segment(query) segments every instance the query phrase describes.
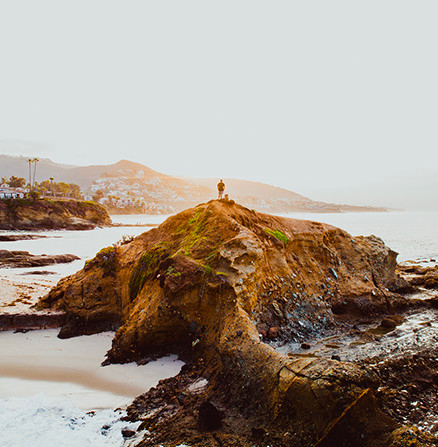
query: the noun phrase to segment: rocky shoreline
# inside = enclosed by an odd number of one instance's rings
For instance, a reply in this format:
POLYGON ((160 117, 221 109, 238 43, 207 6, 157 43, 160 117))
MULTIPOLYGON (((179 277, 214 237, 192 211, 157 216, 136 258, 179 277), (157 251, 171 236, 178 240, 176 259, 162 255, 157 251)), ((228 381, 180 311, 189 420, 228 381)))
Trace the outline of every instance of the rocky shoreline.
MULTIPOLYGON (((374 357, 360 361, 347 361, 337 354, 325 357, 312 350, 312 345, 323 337, 360 330, 362 324, 373 324, 383 337, 404 327, 404 314, 414 308, 436 312, 434 296, 421 300, 411 294, 420 289, 396 263, 396 254, 375 237, 354 237, 330 225, 264 215, 225 201, 212 201, 172 217, 157 228, 119 246, 103 250, 78 273, 61 281, 39 304, 40 308, 65 312, 68 316, 60 336, 74 336, 119 327, 106 362, 146 362, 164 353, 178 353, 188 364, 176 378, 169 379, 136 400, 130 408, 129 418, 142 421, 134 440, 137 446, 172 446, 182 443, 192 446, 228 445, 325 446, 339 445, 376 446, 402 446, 408 437, 419 446, 436 446, 432 419, 422 432, 413 426, 415 418, 397 419, 391 393, 396 402, 404 391, 384 371, 395 371, 405 360, 403 355, 385 368, 374 357), (275 344, 297 343, 304 352, 281 353, 275 344)), ((414 366, 418 354, 433 371, 434 351, 407 354, 406 362, 414 366)), ((424 396, 435 393, 437 385, 432 372, 424 396)), ((415 396, 408 391, 406 402, 415 396)))
POLYGON ((49 237, 44 235, 26 234, 0 234, 0 242, 13 242, 25 240, 34 240, 49 237))
POLYGON ((77 255, 70 254, 48 255, 44 254, 40 255, 35 255, 28 252, 15 250, 11 251, 7 250, 0 250, 0 268, 4 268, 11 267, 18 268, 39 267, 63 263, 69 263, 80 259, 77 255))
POLYGON ((105 226, 111 224, 111 220, 106 210, 100 205, 93 202, 89 202, 76 200, 40 199, 36 200, 26 199, 0 199, 0 230, 40 230, 53 229, 76 230, 87 230, 96 228, 98 226, 105 226))

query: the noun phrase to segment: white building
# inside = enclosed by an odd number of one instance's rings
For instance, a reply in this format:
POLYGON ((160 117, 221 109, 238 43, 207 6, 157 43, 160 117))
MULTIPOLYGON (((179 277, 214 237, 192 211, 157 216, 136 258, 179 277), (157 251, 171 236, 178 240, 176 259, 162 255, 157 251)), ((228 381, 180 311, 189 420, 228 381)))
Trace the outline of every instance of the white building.
POLYGON ((13 188, 8 186, 2 185, 0 187, 0 199, 20 198, 24 198, 25 196, 28 192, 28 190, 24 188, 13 188))

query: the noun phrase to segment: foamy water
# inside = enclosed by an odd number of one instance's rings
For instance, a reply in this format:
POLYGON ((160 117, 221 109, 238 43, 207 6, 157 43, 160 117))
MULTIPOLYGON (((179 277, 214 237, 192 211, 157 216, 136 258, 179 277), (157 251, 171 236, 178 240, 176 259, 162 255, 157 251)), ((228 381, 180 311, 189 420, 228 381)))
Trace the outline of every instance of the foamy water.
POLYGON ((136 429, 138 424, 132 424, 119 420, 125 413, 121 411, 105 410, 93 412, 85 412, 75 407, 73 403, 66 398, 54 397, 40 394, 27 398, 13 397, 0 400, 0 445, 8 447, 120 447, 123 443, 122 429, 136 429))
POLYGON ((26 333, 0 332, 0 446, 32 446, 121 446, 123 441, 120 429, 129 428, 129 424, 120 420, 124 413, 112 410, 129 404, 133 398, 154 386, 162 379, 176 375, 184 364, 174 356, 167 356, 139 367, 134 363, 119 365, 100 366, 115 334, 110 332, 64 340, 58 339, 56 330, 39 330, 26 333))

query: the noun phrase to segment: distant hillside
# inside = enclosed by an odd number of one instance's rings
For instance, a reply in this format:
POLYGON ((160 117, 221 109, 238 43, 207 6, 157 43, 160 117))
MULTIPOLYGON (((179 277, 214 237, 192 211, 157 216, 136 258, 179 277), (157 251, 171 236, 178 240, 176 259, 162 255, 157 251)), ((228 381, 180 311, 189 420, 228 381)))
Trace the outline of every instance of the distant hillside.
MULTIPOLYGON (((139 163, 123 160, 111 165, 76 166, 60 164, 41 158, 37 165, 36 181, 40 182, 52 177, 58 182, 77 183, 85 193, 99 197, 99 201, 113 212, 118 209, 122 212, 128 209, 140 210, 150 213, 172 213, 209 200, 217 196, 216 185, 219 179, 201 179, 173 177, 153 170, 139 163)), ((386 211, 382 208, 360 207, 345 205, 338 205, 315 201, 291 191, 262 183, 236 179, 224 179, 226 186, 226 193, 237 202, 250 208, 272 213, 301 212, 386 211)), ((20 176, 28 179, 28 157, 18 157, 0 154, 0 177, 20 176)))
MULTIPOLYGON (((234 196, 242 197, 249 196, 257 197, 264 200, 285 200, 308 201, 312 200, 294 192, 267 184, 252 181, 230 178, 224 179, 226 185, 226 189, 234 196)), ((190 178, 189 180, 195 183, 209 187, 212 190, 216 191, 216 186, 219 179, 199 178, 190 178)))
MULTIPOLYGON (((23 177, 27 180, 29 180, 28 164, 27 162, 28 158, 35 158, 33 157, 0 155, 0 177, 9 177, 12 175, 19 177, 23 177)), ((37 165, 36 178, 38 182, 48 179, 51 177, 56 177, 58 173, 62 173, 76 167, 69 165, 55 163, 49 159, 41 158, 37 165)), ((65 178, 63 174, 62 178, 65 178)))
MULTIPOLYGON (((123 160, 111 165, 76 166, 56 163, 47 158, 41 158, 37 164, 36 181, 39 182, 54 177, 56 181, 63 181, 69 183, 75 183, 85 190, 89 188, 96 179, 103 176, 107 173, 111 175, 121 175, 123 171, 132 171, 143 170, 146 177, 156 177, 166 179, 175 179, 177 184, 185 182, 155 171, 143 165, 125 160, 123 160)), ((14 175, 28 179, 28 165, 27 161, 29 157, 23 156, 18 156, 0 155, 0 177, 14 175)))
MULTIPOLYGON (((317 212, 321 213, 340 212, 383 212, 388 210, 382 207, 360 206, 337 204, 316 201, 291 191, 263 183, 230 178, 232 179, 223 179, 226 185, 226 193, 233 199, 242 204, 250 208, 272 213, 303 212, 317 212)), ((209 188, 213 196, 217 195, 216 187, 218 179, 208 179, 190 178, 189 181, 209 188)))

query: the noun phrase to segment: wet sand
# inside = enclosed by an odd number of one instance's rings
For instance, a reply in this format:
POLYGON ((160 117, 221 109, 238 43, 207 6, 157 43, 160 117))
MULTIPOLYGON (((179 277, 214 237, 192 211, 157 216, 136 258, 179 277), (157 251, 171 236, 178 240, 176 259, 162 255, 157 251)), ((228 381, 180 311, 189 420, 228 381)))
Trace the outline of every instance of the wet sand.
POLYGON ((51 275, 37 275, 23 274, 25 269, 0 269, 0 314, 34 313, 35 311, 31 309, 32 305, 36 304, 39 298, 45 295, 59 281, 60 276, 55 274, 51 275))
POLYGON ((100 366, 106 352, 110 347, 114 334, 109 332, 95 335, 63 340, 57 338, 58 330, 35 330, 27 333, 0 332, 0 398, 15 396, 27 396, 39 393, 55 396, 63 396, 71 398, 76 405, 83 409, 114 408, 128 403, 135 397, 157 384, 160 379, 176 375, 183 364, 172 355, 142 366, 134 364, 100 366))

